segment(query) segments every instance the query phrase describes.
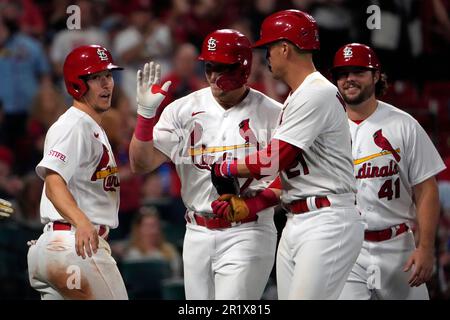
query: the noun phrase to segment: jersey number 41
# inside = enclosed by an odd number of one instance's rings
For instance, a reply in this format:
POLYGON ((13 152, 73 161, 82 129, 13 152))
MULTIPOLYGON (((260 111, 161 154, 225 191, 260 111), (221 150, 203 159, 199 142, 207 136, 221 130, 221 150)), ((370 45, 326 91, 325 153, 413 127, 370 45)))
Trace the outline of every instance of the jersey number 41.
POLYGON ((389 179, 385 181, 383 185, 381 187, 378 193, 378 197, 381 199, 383 198, 387 198, 387 200, 392 200, 394 195, 396 199, 400 197, 400 178, 397 178, 393 184, 393 179, 389 179))

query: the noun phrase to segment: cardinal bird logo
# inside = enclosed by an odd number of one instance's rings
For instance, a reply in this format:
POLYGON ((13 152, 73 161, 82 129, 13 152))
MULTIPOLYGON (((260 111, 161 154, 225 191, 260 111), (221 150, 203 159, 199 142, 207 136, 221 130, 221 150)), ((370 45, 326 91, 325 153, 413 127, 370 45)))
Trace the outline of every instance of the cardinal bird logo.
POLYGON ((239 125, 239 132, 241 136, 245 141, 248 144, 255 145, 258 151, 259 149, 259 143, 256 137, 256 136, 250 127, 249 123, 249 119, 244 119, 246 120, 241 121, 239 125))
POLYGON ((104 144, 103 147, 103 153, 99 163, 94 173, 91 178, 91 181, 95 181, 100 178, 98 173, 100 172, 108 166, 110 158, 109 157, 108 150, 104 144))
POLYGON ((397 151, 393 148, 391 144, 386 137, 384 137, 382 133, 382 129, 377 130, 373 135, 374 141, 377 146, 383 150, 385 150, 391 152, 394 158, 397 162, 399 162, 401 158, 397 151))
POLYGON ((110 160, 109 152, 106 146, 103 144, 103 153, 99 163, 96 168, 96 169, 91 178, 91 181, 103 180, 103 187, 105 191, 110 191, 115 192, 120 185, 119 178, 117 174, 118 172, 118 168, 109 164, 110 160))

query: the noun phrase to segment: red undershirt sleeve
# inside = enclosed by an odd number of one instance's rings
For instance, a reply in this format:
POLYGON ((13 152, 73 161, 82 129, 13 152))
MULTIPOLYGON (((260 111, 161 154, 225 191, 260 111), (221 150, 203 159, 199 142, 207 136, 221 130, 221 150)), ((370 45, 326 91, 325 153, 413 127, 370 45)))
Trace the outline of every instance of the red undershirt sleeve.
POLYGON ((245 158, 245 164, 254 178, 261 179, 262 177, 274 175, 283 170, 288 168, 294 164, 298 156, 302 151, 302 149, 281 140, 276 139, 272 139, 267 147, 253 154, 249 155, 245 158))

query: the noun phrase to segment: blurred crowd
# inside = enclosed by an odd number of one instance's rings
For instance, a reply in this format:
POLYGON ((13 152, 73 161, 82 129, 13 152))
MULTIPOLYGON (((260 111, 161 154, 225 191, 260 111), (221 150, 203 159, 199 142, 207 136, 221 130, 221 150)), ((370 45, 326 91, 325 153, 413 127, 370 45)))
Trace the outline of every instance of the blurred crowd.
MULTIPOLYGON (((197 61, 200 46, 205 36, 216 29, 231 28, 241 31, 252 41, 258 38, 260 24, 267 15, 281 9, 295 8, 312 13, 320 26, 321 50, 314 59, 322 74, 328 75, 335 51, 346 42, 361 42, 371 45, 379 55, 384 70, 388 76, 390 87, 384 100, 412 114, 427 131, 450 168, 450 58, 450 0, 380 0, 376 1, 326 0, 133 0, 126 1, 110 0, 79 1, 57 0, 0 0, 0 132, 0 197, 14 202, 16 212, 12 221, 0 221, 0 297, 37 298, 26 286, 26 237, 38 237, 42 228, 39 216, 39 205, 43 184, 33 170, 41 158, 45 134, 54 121, 72 104, 64 88, 62 69, 65 57, 73 48, 85 44, 99 44, 110 49, 117 64, 126 68, 122 74, 115 74, 115 86, 111 110, 107 114, 103 124, 115 153, 121 180, 120 228, 111 231, 110 237, 114 256, 119 262, 153 259, 167 260, 171 278, 182 279, 182 244, 184 232, 184 206, 180 198, 180 183, 172 164, 166 164, 156 172, 145 176, 133 175, 129 167, 128 146, 134 130, 136 105, 136 72, 146 61, 153 60, 162 65, 162 81, 171 80, 172 85, 163 107, 172 101, 206 86, 202 64, 197 61), (375 3, 381 10, 380 29, 369 30, 367 8, 375 3), (66 12, 71 4, 80 8, 80 29, 68 29, 67 20, 75 11, 66 12)), ((433 298, 450 298, 450 173, 448 168, 439 178, 442 212, 436 245, 436 275, 429 284, 433 298)), ((272 79, 262 51, 255 49, 249 85, 282 102, 289 92, 286 86, 272 79)), ((281 211, 277 218, 277 227, 282 227, 283 220, 281 211)))

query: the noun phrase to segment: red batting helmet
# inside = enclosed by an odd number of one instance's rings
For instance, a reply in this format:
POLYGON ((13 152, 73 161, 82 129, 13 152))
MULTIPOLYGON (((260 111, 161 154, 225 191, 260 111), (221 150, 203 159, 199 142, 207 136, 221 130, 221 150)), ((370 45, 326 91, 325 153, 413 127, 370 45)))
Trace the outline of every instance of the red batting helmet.
POLYGON ((198 59, 204 61, 208 61, 225 64, 238 64, 237 68, 230 71, 219 76, 216 82, 217 86, 223 90, 226 91, 237 89, 245 84, 250 74, 252 61, 252 57, 251 44, 247 37, 238 31, 230 29, 221 29, 210 33, 204 40, 202 47, 201 53, 198 59))
POLYGON ((260 39, 254 43, 253 47, 260 47, 279 40, 288 40, 302 50, 318 50, 320 47, 319 37, 317 24, 314 18, 310 15, 299 10, 295 10, 285 10, 277 12, 269 16, 263 21, 260 32, 260 39))
POLYGON ((84 45, 76 48, 69 53, 64 63, 63 70, 65 84, 68 92, 74 99, 79 99, 87 92, 88 88, 85 82, 81 77, 107 70, 112 70, 116 69, 120 70, 124 69, 114 64, 112 57, 109 51, 104 47, 97 45, 84 45))
POLYGON ((369 47, 365 45, 357 43, 352 43, 346 45, 342 47, 336 52, 333 65, 332 72, 336 71, 336 69, 343 67, 361 67, 370 69, 379 70, 381 66, 377 56, 373 50, 369 47))

